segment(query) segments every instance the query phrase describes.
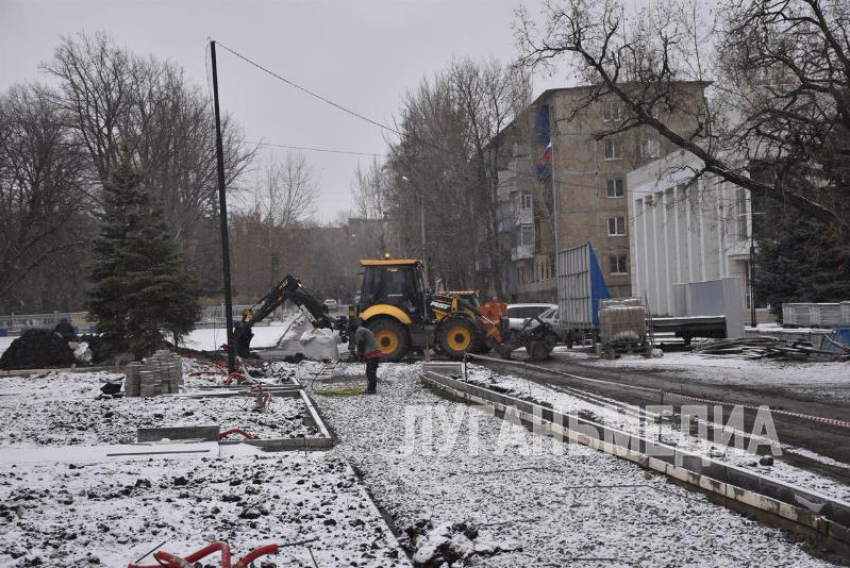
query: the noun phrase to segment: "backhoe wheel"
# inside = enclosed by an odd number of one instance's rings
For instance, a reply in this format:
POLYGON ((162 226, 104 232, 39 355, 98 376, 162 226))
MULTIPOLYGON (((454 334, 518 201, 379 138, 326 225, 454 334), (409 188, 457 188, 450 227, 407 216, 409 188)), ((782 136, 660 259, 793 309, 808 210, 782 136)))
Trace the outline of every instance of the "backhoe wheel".
POLYGON ((440 327, 438 340, 441 350, 450 357, 459 359, 463 357, 465 353, 472 350, 475 344, 476 332, 473 323, 466 318, 460 317, 452 317, 445 319, 440 327))
POLYGON ((409 348, 409 337, 404 325, 396 320, 384 317, 370 322, 366 324, 370 331, 374 334, 382 354, 381 362, 395 362, 401 360, 407 352, 409 348))
POLYGON ((526 350, 532 361, 537 362, 547 360, 551 352, 551 349, 545 340, 543 341, 534 340, 526 345, 526 350))

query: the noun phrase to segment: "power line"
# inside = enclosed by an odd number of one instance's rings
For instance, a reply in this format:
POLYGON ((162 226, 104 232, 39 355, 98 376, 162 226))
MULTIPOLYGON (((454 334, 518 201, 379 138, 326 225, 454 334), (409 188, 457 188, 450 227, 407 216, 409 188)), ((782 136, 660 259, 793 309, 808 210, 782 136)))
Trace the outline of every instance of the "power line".
POLYGON ((262 146, 273 147, 297 150, 331 153, 355 155, 360 156, 383 157, 383 154, 353 151, 333 149, 296 146, 270 143, 259 141, 261 142, 248 142, 262 146))
POLYGON ((380 128, 393 133, 403 138, 401 133, 393 128, 365 116, 342 105, 326 98, 290 80, 285 78, 247 57, 218 42, 215 43, 220 47, 253 66, 281 81, 315 98, 340 110, 352 116, 372 124, 380 128))
MULTIPOLYGON (((254 67, 287 84, 309 95, 350 115, 387 131, 391 132, 404 139, 406 135, 393 128, 367 117, 340 104, 330 100, 290 80, 283 77, 244 55, 216 41, 217 45, 254 67)), ((452 151, 427 140, 422 139, 414 132, 408 134, 424 145, 445 153, 452 153, 452 151)), ((302 148, 311 151, 325 151, 335 153, 360 154, 373 156, 375 154, 344 151, 335 151, 320 149, 302 148)), ((570 185, 596 190, 598 186, 578 183, 571 183, 570 185)), ((537 177, 534 173, 514 172, 516 176, 529 177, 537 177)), ((276 146, 271 143, 267 146, 276 146)), ((279 145, 283 148, 288 146, 279 145)), ((291 148, 300 149, 295 147, 291 148)))

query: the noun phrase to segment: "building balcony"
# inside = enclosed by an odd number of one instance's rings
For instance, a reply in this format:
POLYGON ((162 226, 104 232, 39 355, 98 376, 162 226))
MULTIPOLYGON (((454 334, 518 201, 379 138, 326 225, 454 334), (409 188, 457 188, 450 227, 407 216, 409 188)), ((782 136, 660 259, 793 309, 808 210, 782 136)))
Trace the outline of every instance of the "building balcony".
POLYGON ((534 256, 534 244, 529 244, 527 245, 521 245, 514 247, 511 251, 511 260, 514 261, 529 259, 532 259, 534 256))

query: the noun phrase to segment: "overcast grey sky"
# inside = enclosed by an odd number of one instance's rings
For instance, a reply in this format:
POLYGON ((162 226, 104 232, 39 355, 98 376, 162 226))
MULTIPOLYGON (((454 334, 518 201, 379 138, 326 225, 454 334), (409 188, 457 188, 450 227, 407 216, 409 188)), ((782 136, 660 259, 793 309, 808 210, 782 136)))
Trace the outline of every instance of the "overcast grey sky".
MULTIPOLYGON (((0 0, 0 91, 15 83, 44 79, 37 66, 50 58, 60 36, 102 30, 132 51, 179 63, 198 84, 206 84, 205 52, 209 36, 290 79, 378 121, 391 122, 405 91, 415 88, 422 78, 447 66, 454 57, 496 57, 505 62, 517 56, 512 27, 520 0, 362 0, 356 1, 156 0, 0 0)), ((223 108, 238 119, 249 140, 296 146, 328 148, 382 154, 386 148, 384 132, 305 95, 219 50, 219 82, 223 108)), ((304 152, 320 178, 320 218, 329 221, 337 210, 350 207, 349 186, 359 159, 365 165, 371 158, 337 154, 304 152)), ((530 12, 537 13, 540 0, 524 0, 530 12)), ((548 78, 545 86, 537 80, 536 91, 559 82, 548 78)))

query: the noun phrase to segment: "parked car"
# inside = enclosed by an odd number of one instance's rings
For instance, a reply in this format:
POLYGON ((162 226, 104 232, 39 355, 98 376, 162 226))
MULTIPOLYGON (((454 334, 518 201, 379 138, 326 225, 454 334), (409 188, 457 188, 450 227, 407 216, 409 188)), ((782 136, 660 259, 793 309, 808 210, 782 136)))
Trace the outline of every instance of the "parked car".
POLYGON ((328 311, 335 311, 337 310, 339 305, 337 300, 335 299, 327 299, 324 301, 324 305, 328 308, 328 311))
POLYGON ((557 304, 533 303, 525 303, 523 304, 509 304, 507 307, 507 315, 509 319, 509 324, 511 329, 520 329, 527 325, 529 329, 536 327, 540 323, 535 319, 529 318, 539 317, 543 314, 550 312, 554 309, 557 318, 557 304), (527 319, 531 320, 526 324, 527 319))
POLYGON ((553 306, 553 307, 545 311, 537 317, 551 326, 557 331, 559 328, 559 310, 558 306, 553 306))

